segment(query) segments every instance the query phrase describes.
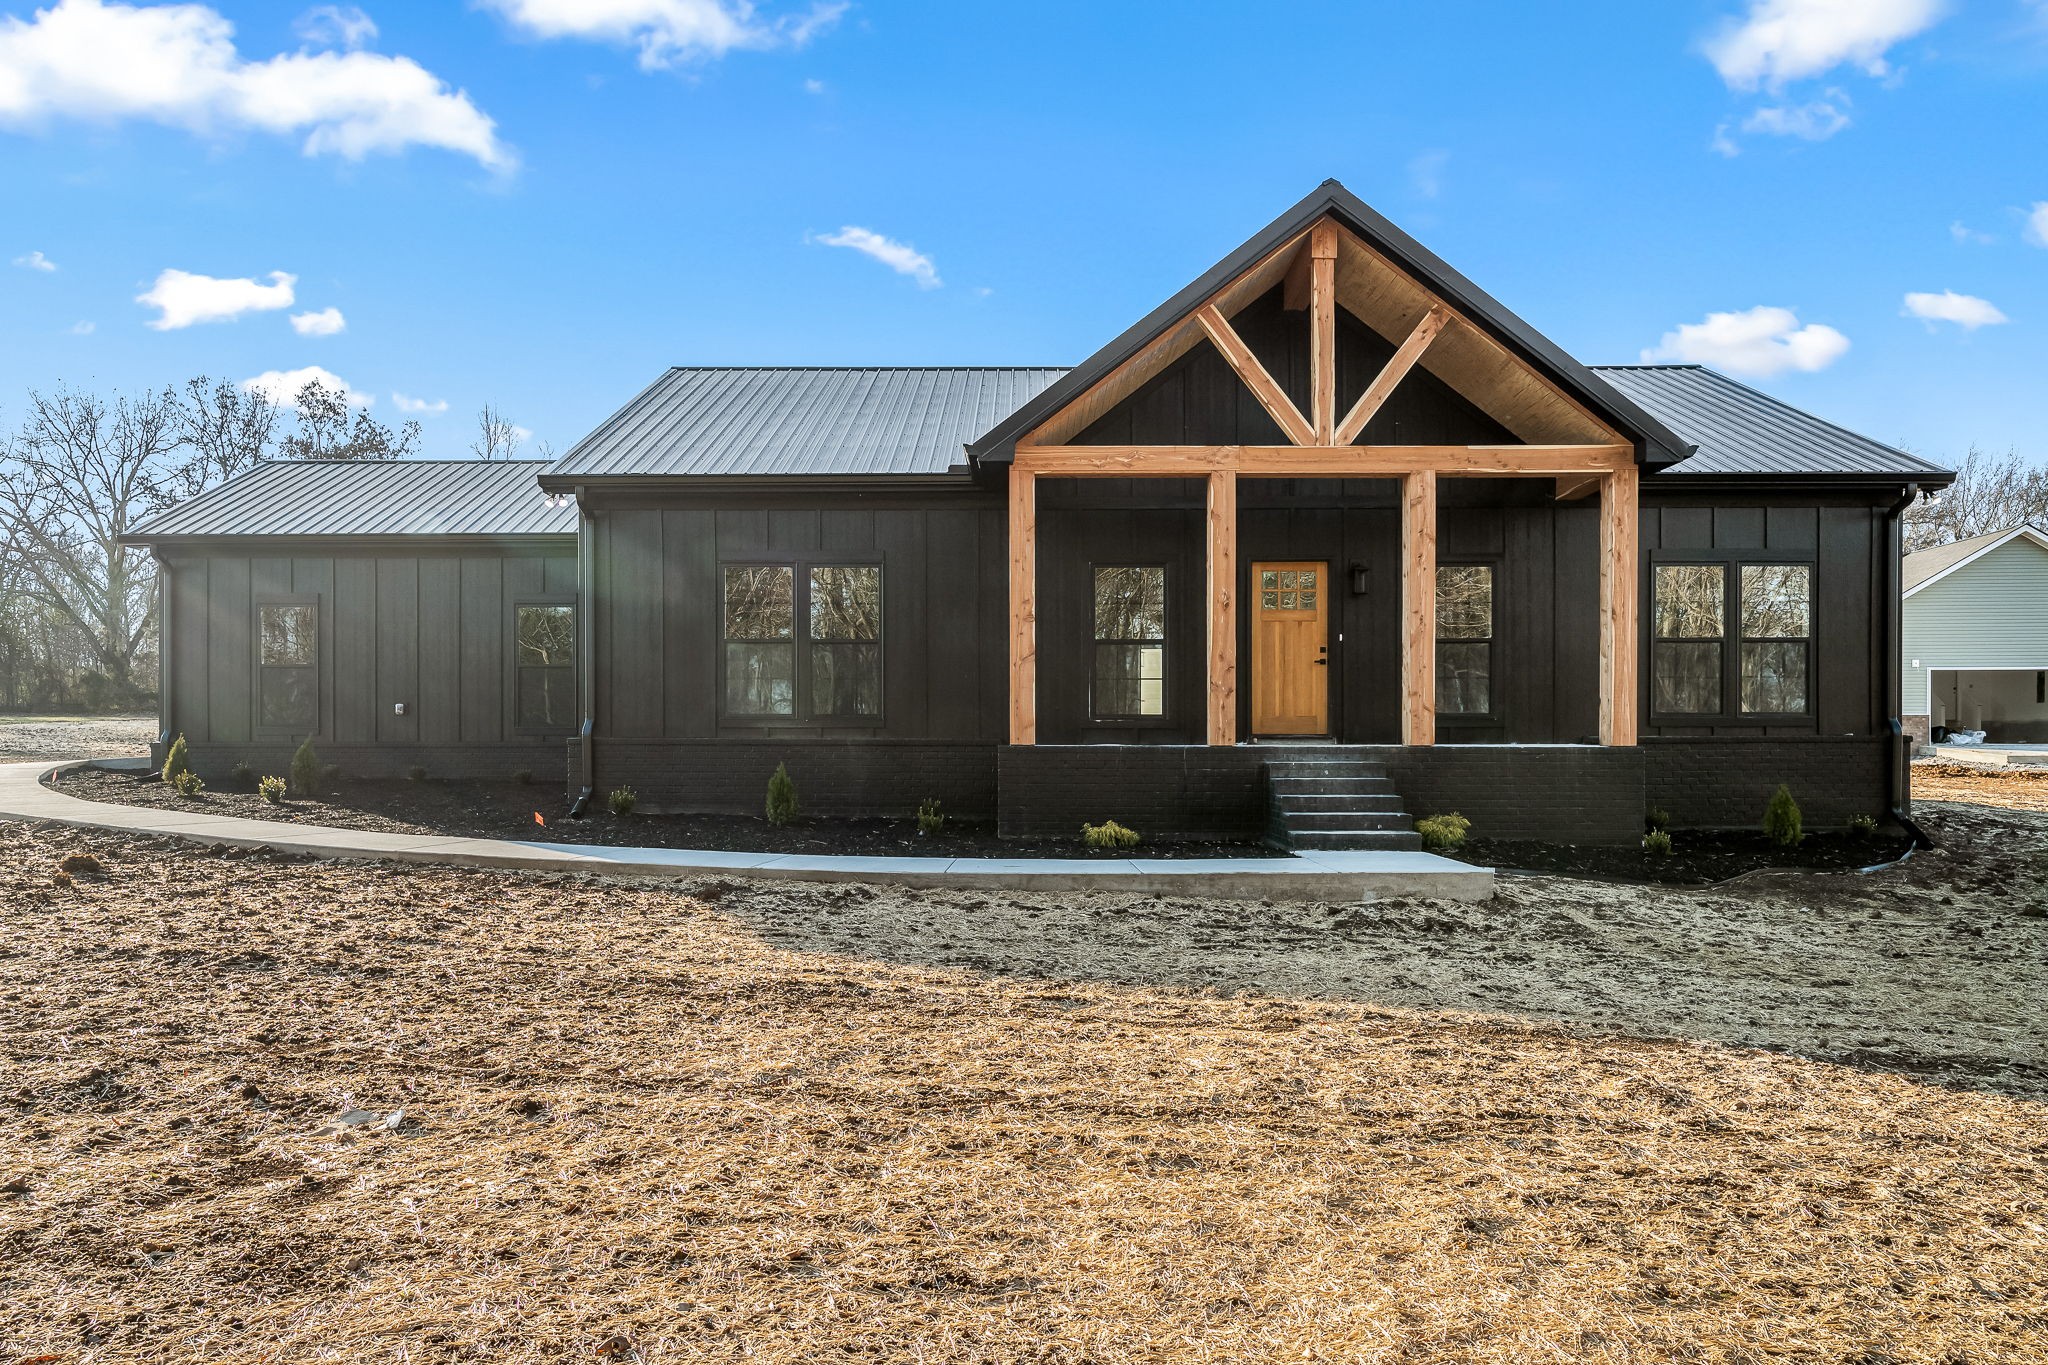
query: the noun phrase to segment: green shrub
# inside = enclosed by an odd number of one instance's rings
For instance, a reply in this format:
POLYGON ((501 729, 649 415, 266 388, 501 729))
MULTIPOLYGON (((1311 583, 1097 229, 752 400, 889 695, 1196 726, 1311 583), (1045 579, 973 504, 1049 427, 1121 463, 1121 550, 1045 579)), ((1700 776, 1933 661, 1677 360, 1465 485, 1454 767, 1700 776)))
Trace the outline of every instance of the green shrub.
POLYGON ((181 732, 169 749, 161 773, 162 781, 175 786, 179 778, 190 771, 188 743, 185 736, 181 732))
POLYGON ((261 777, 257 785, 258 791, 265 801, 274 805, 283 804, 287 791, 287 784, 284 778, 272 775, 261 777))
POLYGON ((1096 850, 1130 848, 1140 844, 1140 835, 1110 819, 1098 825, 1084 824, 1081 828, 1081 840, 1087 848, 1096 850))
POLYGON ((632 814, 637 804, 637 794, 631 787, 622 786, 610 791, 606 799, 608 808, 614 816, 624 817, 632 814))
POLYGON ((1864 837, 1873 836, 1878 832, 1879 822, 1877 818, 1868 814, 1859 814, 1851 818, 1848 828, 1853 834, 1864 837))
POLYGON ((416 764, 409 767, 407 774, 409 780, 415 783, 422 783, 426 781, 428 776, 428 771, 425 766, 416 764))
POLYGON ((1654 829, 1646 834, 1642 842, 1643 850, 1652 857, 1661 858, 1669 857, 1672 851, 1673 843, 1671 835, 1663 829, 1654 829))
POLYGON ((312 796, 318 794, 322 772, 320 760, 310 735, 296 750, 290 764, 289 775, 291 788, 302 796, 312 796))
POLYGON ((198 796, 205 786, 198 774, 187 769, 178 773, 171 781, 179 796, 189 799, 198 796))
POLYGON ((231 777, 237 786, 245 789, 249 787, 254 779, 254 771, 246 761, 236 762, 231 771, 231 777))
POLYGON ((1465 842, 1471 827, 1471 822, 1460 814, 1453 813, 1425 818, 1416 822, 1415 829, 1422 836, 1425 848, 1434 851, 1448 851, 1458 848, 1465 842))
POLYGON ((936 835, 942 831, 946 818, 941 808, 941 803, 935 798, 926 798, 920 805, 917 812, 917 822, 920 835, 928 837, 936 835))
POLYGON ((1670 812, 1658 807, 1651 807, 1646 814, 1646 828, 1653 832, 1664 832, 1669 830, 1671 821, 1670 812))
POLYGON ((1802 815, 1787 785, 1781 784, 1771 798, 1764 815, 1764 831, 1773 844, 1781 848, 1790 848, 1797 845, 1803 837, 1802 815))
POLYGON ((534 779, 533 770, 522 769, 517 771, 512 775, 515 783, 521 785, 531 785, 534 779))
POLYGON ((790 824, 798 816, 799 806, 796 787, 786 768, 786 764, 780 763, 768 783, 765 808, 766 817, 769 823, 780 826, 790 824))

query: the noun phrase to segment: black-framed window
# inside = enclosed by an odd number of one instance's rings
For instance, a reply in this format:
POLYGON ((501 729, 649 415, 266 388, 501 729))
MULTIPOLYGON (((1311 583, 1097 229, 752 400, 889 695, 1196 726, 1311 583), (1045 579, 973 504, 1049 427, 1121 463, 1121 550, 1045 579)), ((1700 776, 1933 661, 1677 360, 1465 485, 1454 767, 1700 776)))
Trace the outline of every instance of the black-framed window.
POLYGON ((1810 562, 1730 559, 1722 562, 1658 563, 1653 570, 1652 712, 1656 715, 1711 717, 1803 716, 1810 713, 1814 566, 1810 562))
POLYGON ((1093 568, 1093 653, 1090 696, 1091 717, 1096 720, 1158 720, 1166 715, 1166 570, 1162 565, 1098 565, 1093 568))
POLYGON ((1489 564, 1441 564, 1436 574, 1436 710, 1441 716, 1489 716, 1493 711, 1495 608, 1495 569, 1489 564))
POLYGON ((882 717, 883 577, 879 563, 770 564, 727 564, 722 570, 722 631, 725 716, 738 720, 806 721, 851 720, 872 724, 882 717))
POLYGON ((318 648, 319 608, 315 599, 292 599, 260 602, 257 607, 257 725, 260 729, 310 735, 318 729, 318 648))
POLYGON ((515 727, 523 731, 572 733, 577 727, 576 626, 574 605, 562 602, 521 602, 514 607, 515 647, 514 667, 515 727))

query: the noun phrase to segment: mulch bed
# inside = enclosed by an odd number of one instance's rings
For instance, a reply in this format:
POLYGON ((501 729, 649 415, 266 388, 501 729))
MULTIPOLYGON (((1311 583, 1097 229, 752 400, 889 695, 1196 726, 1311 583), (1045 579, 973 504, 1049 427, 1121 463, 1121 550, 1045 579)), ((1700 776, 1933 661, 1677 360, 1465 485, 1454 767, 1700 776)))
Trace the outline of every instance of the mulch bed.
POLYGON ((1510 870, 1617 881, 1682 885, 1714 883, 1751 872, 1774 870, 1840 871, 1888 863, 1905 855, 1912 843, 1905 835, 1834 833, 1810 834, 1792 849, 1777 848, 1759 831, 1678 830, 1672 832, 1673 850, 1667 857, 1654 857, 1639 846, 1562 845, 1527 841, 1473 838, 1449 856, 1471 863, 1510 870))
POLYGON ((87 769, 59 778, 59 791, 83 800, 382 832, 634 847, 680 848, 801 855, 960 858, 1254 858, 1282 856, 1274 849, 1252 841, 1149 841, 1132 850, 1094 852, 1082 846, 1077 831, 1071 839, 1002 839, 991 825, 951 820, 936 837, 921 836, 914 820, 810 818, 779 828, 758 817, 709 814, 637 814, 620 818, 599 807, 582 820, 569 820, 562 797, 545 785, 520 783, 341 779, 329 795, 273 805, 251 790, 212 786, 194 798, 183 798, 150 775, 87 769))

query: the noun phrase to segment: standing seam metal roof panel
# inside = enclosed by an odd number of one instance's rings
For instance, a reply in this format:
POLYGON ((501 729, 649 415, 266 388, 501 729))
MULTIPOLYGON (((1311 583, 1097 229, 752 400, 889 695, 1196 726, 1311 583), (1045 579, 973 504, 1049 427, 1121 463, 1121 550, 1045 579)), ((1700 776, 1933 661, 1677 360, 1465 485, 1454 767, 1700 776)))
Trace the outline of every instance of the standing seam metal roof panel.
POLYGON ((401 461, 270 461, 145 521, 129 534, 135 540, 188 536, 471 536, 574 535, 578 525, 574 503, 549 498, 536 484, 545 461, 405 460, 401 461))

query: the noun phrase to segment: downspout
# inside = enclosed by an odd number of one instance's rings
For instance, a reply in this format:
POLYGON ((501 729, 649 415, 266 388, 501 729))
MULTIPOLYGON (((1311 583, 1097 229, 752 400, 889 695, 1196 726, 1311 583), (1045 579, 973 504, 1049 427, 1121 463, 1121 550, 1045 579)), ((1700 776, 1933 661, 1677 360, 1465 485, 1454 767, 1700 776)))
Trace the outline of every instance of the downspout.
POLYGON ((596 633, 595 592, 595 521, 586 501, 586 489, 581 485, 574 488, 579 511, 578 532, 578 680, 583 714, 578 734, 578 792, 570 809, 570 818, 581 819, 586 814, 594 789, 595 637, 596 633))
POLYGON ((1932 848, 1932 841, 1910 816, 1910 762, 1906 752, 1901 718, 1902 700, 1901 658, 1902 644, 1902 605, 1903 512, 1921 496, 1920 484, 1911 483, 1885 513, 1887 550, 1884 587, 1887 601, 1885 634, 1886 720, 1888 737, 1886 775, 1890 817, 1908 833, 1917 848, 1932 848))
POLYGON ((161 768, 173 740, 174 709, 173 632, 172 626, 173 566, 160 548, 152 547, 152 557, 156 565, 156 586, 158 623, 159 733, 157 744, 152 747, 152 766, 161 768))

